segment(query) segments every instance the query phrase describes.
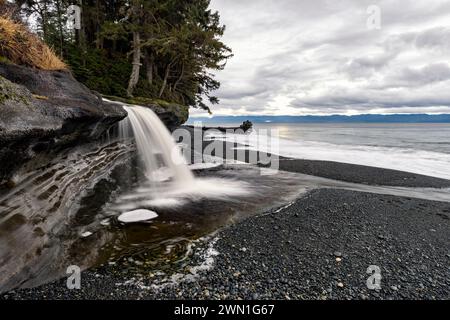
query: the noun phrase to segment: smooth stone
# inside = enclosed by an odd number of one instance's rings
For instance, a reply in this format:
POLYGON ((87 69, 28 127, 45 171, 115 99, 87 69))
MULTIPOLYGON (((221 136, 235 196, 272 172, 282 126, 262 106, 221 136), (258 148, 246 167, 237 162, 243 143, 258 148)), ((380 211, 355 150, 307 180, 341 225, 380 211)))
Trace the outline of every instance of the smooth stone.
POLYGON ((92 235, 93 233, 88 231, 83 233, 82 232, 81 237, 86 238, 92 235))
POLYGON ((110 220, 109 219, 105 219, 103 220, 99 223, 103 226, 109 226, 110 224, 110 220))
POLYGON ((131 212, 126 212, 122 214, 118 217, 118 220, 123 223, 130 223, 141 222, 150 220, 154 219, 158 217, 158 214, 155 212, 150 210, 140 209, 139 210, 129 211, 131 212))

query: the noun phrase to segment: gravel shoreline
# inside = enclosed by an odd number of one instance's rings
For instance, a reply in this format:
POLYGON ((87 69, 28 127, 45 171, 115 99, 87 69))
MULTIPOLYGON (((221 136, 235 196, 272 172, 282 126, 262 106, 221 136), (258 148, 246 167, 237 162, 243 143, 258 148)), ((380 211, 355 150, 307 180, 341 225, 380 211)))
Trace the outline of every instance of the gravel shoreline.
POLYGON ((406 172, 381 168, 328 161, 309 160, 280 158, 280 170, 291 172, 304 174, 326 178, 330 179, 362 184, 420 188, 450 188, 450 180, 427 176, 406 172))
POLYGON ((450 203, 438 202, 341 190, 322 189, 313 191, 284 208, 253 217, 218 231, 215 235, 196 244, 188 266, 184 270, 184 274, 175 275, 171 280, 170 275, 156 274, 149 278, 132 277, 117 266, 106 266, 82 272, 82 286, 80 290, 67 290, 65 279, 36 288, 9 292, 0 299, 324 299, 450 299, 450 233, 450 203), (381 272, 381 290, 371 290, 367 288, 367 268, 372 265, 380 266, 381 272))

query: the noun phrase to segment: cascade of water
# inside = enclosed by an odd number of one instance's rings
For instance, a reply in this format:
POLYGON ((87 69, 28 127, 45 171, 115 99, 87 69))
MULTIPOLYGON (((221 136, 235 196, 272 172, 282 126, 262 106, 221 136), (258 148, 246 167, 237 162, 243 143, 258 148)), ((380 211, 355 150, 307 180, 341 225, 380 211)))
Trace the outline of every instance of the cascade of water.
POLYGON ((122 104, 128 113, 128 117, 119 123, 119 138, 125 140, 131 139, 135 141, 138 153, 143 166, 146 182, 140 183, 131 191, 120 195, 111 209, 120 212, 129 211, 125 214, 134 214, 131 210, 179 207, 190 201, 198 201, 205 198, 226 200, 231 197, 245 197, 253 193, 246 183, 232 179, 208 177, 196 178, 186 164, 185 160, 168 129, 153 111, 146 107, 122 104))
POLYGON ((183 157, 178 147, 175 143, 169 131, 155 113, 151 109, 138 106, 124 106, 129 116, 119 124, 119 134, 122 138, 126 138, 130 137, 130 132, 134 136, 139 154, 144 165, 145 173, 147 178, 154 187, 160 181, 170 180, 175 184, 179 186, 192 184, 194 180, 194 176, 187 166, 183 157))

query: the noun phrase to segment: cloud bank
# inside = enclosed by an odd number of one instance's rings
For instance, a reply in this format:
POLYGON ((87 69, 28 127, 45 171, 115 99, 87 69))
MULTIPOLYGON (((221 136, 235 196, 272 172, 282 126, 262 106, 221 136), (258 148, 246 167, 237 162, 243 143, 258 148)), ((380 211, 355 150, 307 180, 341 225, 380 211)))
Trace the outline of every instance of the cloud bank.
MULTIPOLYGON (((379 113, 450 113, 450 2, 446 0, 402 0, 399 6, 399 1, 385 0, 376 1, 354 0, 311 0, 212 0, 212 8, 220 12, 222 21, 227 27, 224 41, 233 48, 235 57, 230 60, 225 70, 218 73, 217 77, 223 84, 217 94, 222 103, 212 109, 216 115, 307 115, 379 113), (381 11, 381 29, 367 28, 368 13, 367 8, 371 5, 377 5, 381 11)), ((193 116, 205 114, 199 111, 195 111, 193 116)))

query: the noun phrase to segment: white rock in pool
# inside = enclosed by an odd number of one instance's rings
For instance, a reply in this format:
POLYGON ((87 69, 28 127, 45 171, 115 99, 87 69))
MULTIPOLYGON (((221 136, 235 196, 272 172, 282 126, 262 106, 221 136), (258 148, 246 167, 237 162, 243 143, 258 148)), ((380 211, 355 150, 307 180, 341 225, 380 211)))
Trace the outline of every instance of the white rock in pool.
POLYGON ((87 231, 81 234, 82 239, 83 238, 86 238, 92 236, 90 235, 94 235, 92 234, 94 233, 87 231))
POLYGON ((140 209, 139 210, 129 211, 131 212, 126 212, 122 214, 118 217, 118 220, 123 223, 130 223, 146 221, 156 218, 159 215, 155 212, 150 210, 140 209))

